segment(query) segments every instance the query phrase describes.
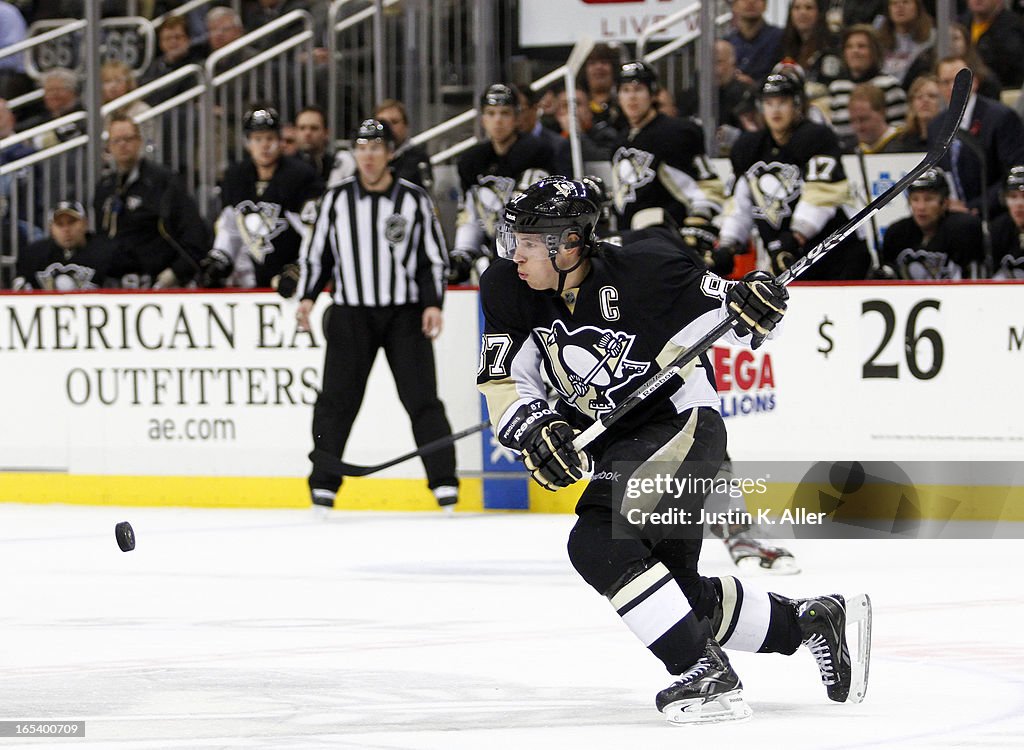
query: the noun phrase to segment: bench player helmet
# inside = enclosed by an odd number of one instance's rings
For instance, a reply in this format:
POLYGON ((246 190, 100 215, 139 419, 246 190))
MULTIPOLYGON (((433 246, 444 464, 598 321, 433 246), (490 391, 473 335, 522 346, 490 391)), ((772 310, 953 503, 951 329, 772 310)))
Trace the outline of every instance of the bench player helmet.
POLYGON ((807 100, 805 92, 805 83, 802 69, 794 63, 783 62, 775 66, 772 71, 765 79, 761 87, 759 96, 760 100, 773 97, 788 97, 793 99, 796 109, 806 115, 807 105, 807 100))
POLYGON ((631 82, 637 82, 642 84, 647 87, 652 96, 657 93, 659 87, 657 73, 651 65, 643 61, 631 61, 623 64, 620 68, 618 74, 618 85, 631 82))
POLYGON ((1004 193, 1009 193, 1017 191, 1024 191, 1024 165, 1019 165, 1011 167, 1004 182, 1004 193))
POLYGON ((933 167, 926 170, 915 180, 908 186, 907 190, 908 194, 916 191, 925 190, 929 190, 939 193, 942 198, 947 198, 950 193, 949 184, 946 178, 946 174, 941 168, 933 167))
POLYGON ((507 106, 519 110, 519 98, 515 90, 511 87, 504 84, 497 83, 489 86, 480 98, 480 108, 481 112, 486 106, 507 106))
POLYGON ((253 132, 262 131, 274 131, 280 133, 282 126, 282 121, 277 111, 272 107, 267 106, 263 107, 258 107, 248 110, 243 117, 243 131, 246 137, 253 132))

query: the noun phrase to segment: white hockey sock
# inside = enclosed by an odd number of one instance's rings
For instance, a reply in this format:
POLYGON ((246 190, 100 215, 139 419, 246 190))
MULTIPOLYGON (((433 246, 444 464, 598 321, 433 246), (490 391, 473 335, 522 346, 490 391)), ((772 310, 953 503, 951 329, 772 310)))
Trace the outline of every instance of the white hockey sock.
POLYGON ((731 576, 719 577, 722 589, 721 601, 723 613, 722 620, 714 635, 716 640, 724 647, 741 651, 758 652, 764 643, 771 623, 771 605, 768 593, 744 583, 731 576))
POLYGON ((608 598, 629 629, 648 647, 688 615, 691 611, 689 603, 668 568, 660 561, 630 580, 608 598))

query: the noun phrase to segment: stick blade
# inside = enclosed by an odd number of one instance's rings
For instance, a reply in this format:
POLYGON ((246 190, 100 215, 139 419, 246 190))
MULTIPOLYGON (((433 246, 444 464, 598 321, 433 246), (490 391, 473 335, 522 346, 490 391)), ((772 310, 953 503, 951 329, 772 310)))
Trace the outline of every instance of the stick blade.
POLYGON ((938 161, 949 147, 957 132, 967 106, 971 92, 974 75, 969 68, 962 68, 956 75, 952 89, 949 105, 942 115, 943 119, 938 137, 929 149, 927 160, 934 162, 938 161))

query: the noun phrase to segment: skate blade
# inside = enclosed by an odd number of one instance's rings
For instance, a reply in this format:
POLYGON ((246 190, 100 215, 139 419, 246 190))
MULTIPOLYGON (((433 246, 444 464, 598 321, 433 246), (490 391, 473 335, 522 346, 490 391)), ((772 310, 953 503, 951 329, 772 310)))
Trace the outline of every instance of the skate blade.
POLYGON ((872 606, 868 594, 858 594, 846 600, 846 616, 847 628, 856 625, 856 650, 851 649, 851 684, 847 702, 856 703, 862 702, 865 698, 868 682, 870 660, 872 621, 872 606))
POLYGON ((734 721, 745 721, 751 718, 753 711, 743 698, 741 689, 737 689, 708 700, 697 698, 675 702, 667 705, 662 711, 669 723, 676 725, 704 724, 734 721))
POLYGON ((315 504, 313 503, 311 513, 314 520, 320 522, 327 521, 330 517, 333 508, 326 506, 315 504))
POLYGON ((742 558, 736 562, 736 566, 746 575, 793 575, 798 574, 802 571, 793 557, 786 556, 778 558, 769 566, 763 566, 761 558, 754 556, 742 558))

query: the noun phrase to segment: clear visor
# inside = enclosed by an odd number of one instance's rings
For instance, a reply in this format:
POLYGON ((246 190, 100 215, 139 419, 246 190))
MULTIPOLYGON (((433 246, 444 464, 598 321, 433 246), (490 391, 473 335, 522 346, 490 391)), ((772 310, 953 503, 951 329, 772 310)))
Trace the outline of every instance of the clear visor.
POLYGON ((566 244, 571 235, 575 236, 576 230, 566 230, 559 235, 548 233, 537 233, 515 232, 509 224, 503 221, 498 224, 496 231, 496 247, 498 256, 512 261, 517 256, 526 260, 549 258, 556 255, 560 247, 566 244))

